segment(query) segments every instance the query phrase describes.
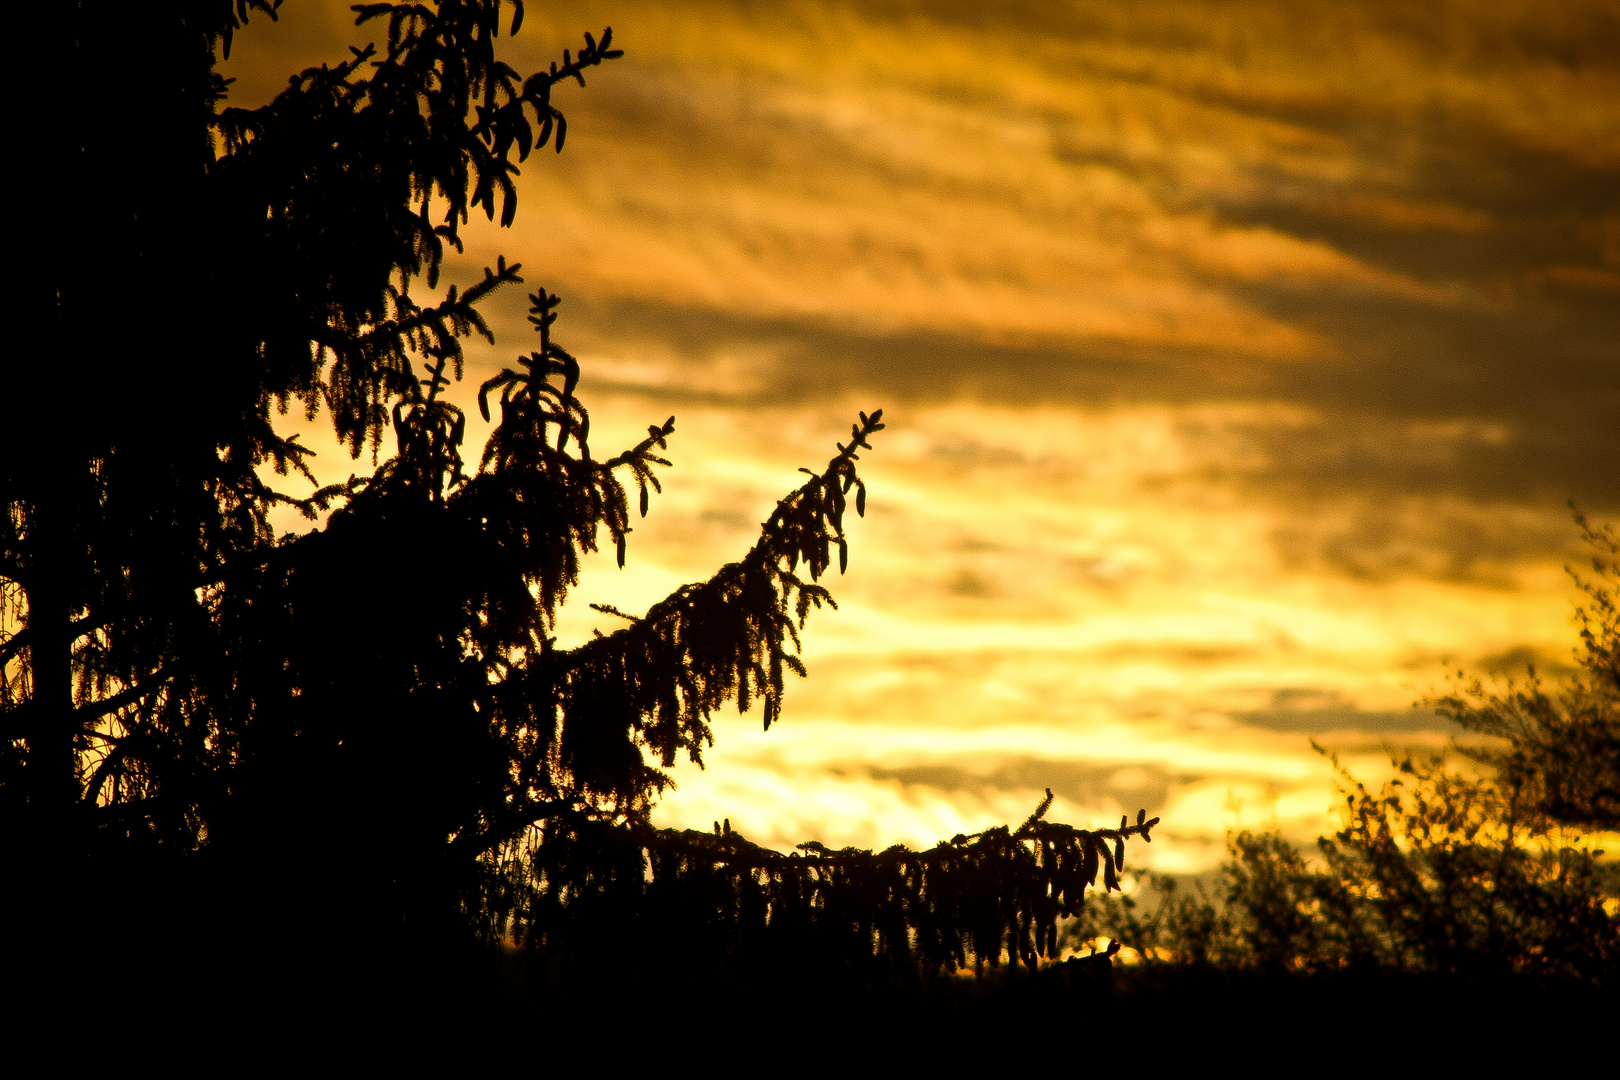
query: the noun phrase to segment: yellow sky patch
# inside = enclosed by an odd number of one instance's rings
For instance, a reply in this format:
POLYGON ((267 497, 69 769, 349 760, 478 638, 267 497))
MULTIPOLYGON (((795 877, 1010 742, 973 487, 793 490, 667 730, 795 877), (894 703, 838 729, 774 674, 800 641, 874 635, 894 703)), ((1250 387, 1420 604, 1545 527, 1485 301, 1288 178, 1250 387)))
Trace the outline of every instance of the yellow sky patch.
MULTIPOLYGON (((637 610, 743 552, 798 467, 824 462, 858 408, 885 407, 891 423, 865 461, 870 514, 853 525, 850 574, 831 583, 841 609, 813 615, 805 644, 812 678, 792 689, 779 727, 723 718, 706 773, 682 765, 656 820, 703 829, 720 817, 766 843, 920 844, 1024 816, 1050 785, 1058 814, 1081 825, 1144 807, 1167 821, 1138 864, 1191 872, 1218 861, 1223 830, 1272 823, 1302 842, 1329 825, 1334 775, 1313 736, 1367 780, 1387 770, 1385 747, 1444 745, 1433 714, 1410 709, 1456 666, 1567 665, 1572 638, 1562 566, 1576 556, 1565 498, 1599 516, 1620 513, 1620 317, 1612 303, 1620 248, 1620 33, 1604 3, 1292 4, 1277 2, 947 6, 920 4, 650 4, 607 1, 532 9, 510 58, 527 71, 609 23, 628 54, 558 97, 570 118, 568 149, 524 164, 516 228, 471 224, 456 281, 503 254, 566 298, 557 335, 581 357, 599 455, 677 413, 666 491, 632 537, 627 570, 594 559, 556 631, 566 643, 605 627, 585 601, 637 610)), ((266 100, 294 69, 376 35, 345 29, 344 5, 293 3, 278 26, 243 31, 229 66, 243 104, 266 100)), ((499 345, 473 348, 457 402, 528 342, 516 294, 490 304, 499 345)), ((323 480, 356 467, 314 425, 323 480)))

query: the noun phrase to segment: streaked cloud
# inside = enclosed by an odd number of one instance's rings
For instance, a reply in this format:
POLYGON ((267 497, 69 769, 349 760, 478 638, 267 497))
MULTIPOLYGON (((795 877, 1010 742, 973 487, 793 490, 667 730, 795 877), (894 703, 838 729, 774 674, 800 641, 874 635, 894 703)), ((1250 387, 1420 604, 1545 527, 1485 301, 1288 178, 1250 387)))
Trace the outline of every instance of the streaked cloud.
MULTIPOLYGON (((1572 637, 1562 565, 1576 555, 1565 499, 1612 519, 1620 506, 1620 18, 1608 3, 1487 3, 655 4, 608 1, 530 9, 513 63, 530 69, 608 23, 628 54, 567 94, 569 146, 525 164, 516 229, 471 228, 462 277, 502 252, 566 299, 558 333, 583 360, 597 447, 628 441, 672 411, 679 417, 667 490, 632 538, 630 567, 591 566, 578 596, 634 609, 736 557, 800 467, 826 458, 857 408, 885 407, 893 422, 865 463, 872 495, 834 611, 814 616, 806 644, 811 672, 769 734, 752 717, 721 722, 707 772, 682 767, 660 820, 703 828, 720 818, 769 843, 921 843, 1026 815, 1048 786, 1076 823, 1146 808, 1167 823, 1145 857, 1164 869, 1197 870, 1218 858, 1224 829, 1273 822, 1303 840, 1325 827, 1334 774, 1312 737, 1367 780, 1387 769, 1386 747, 1444 745, 1444 725, 1412 705, 1458 665, 1567 662, 1572 637)), ((338 57, 354 35, 339 4, 289 4, 280 25, 237 36, 239 96, 262 101, 300 64, 338 57)), ((500 345, 475 353, 461 399, 528 336, 516 293, 491 306, 500 345)), ((558 628, 571 641, 595 625, 584 610, 558 628)), ((329 450, 322 467, 343 476, 352 466, 329 450)))

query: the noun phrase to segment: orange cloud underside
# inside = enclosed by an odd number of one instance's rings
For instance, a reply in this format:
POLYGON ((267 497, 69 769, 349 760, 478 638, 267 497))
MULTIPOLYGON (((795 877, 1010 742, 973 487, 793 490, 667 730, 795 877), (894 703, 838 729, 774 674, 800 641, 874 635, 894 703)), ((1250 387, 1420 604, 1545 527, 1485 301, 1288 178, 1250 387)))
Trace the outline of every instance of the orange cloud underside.
MULTIPOLYGON (((798 468, 826 458, 857 408, 884 407, 893 422, 864 463, 872 495, 834 611, 813 615, 806 642, 811 679, 793 688, 780 727, 722 718, 705 772, 683 765, 657 819, 705 829, 717 817, 767 843, 919 844, 1026 815, 1048 786, 1066 820, 1089 823, 1143 807, 1166 822, 1140 858, 1165 870, 1202 870, 1218 858, 1225 829, 1272 822, 1302 840, 1328 827, 1334 773, 1312 737, 1368 780, 1387 768, 1386 746, 1443 746, 1443 725, 1412 705, 1460 665, 1569 658, 1567 497, 1600 516, 1620 509, 1620 313, 1620 46, 1605 4, 1299 4, 807 5, 606 3, 531 9, 509 59, 527 71, 609 23, 628 54, 560 97, 571 118, 567 149, 525 163, 515 228, 471 227, 458 281, 502 253, 566 298, 558 336, 583 358, 595 447, 626 441, 673 410, 678 418, 667 491, 633 535, 627 570, 592 563, 558 632, 579 641, 597 624, 587 600, 640 608, 741 553, 798 468)), ((376 35, 347 28, 342 4, 288 4, 279 25, 241 32, 230 67, 241 103, 264 101, 294 69, 376 35)), ((527 343, 516 295, 491 305, 499 345, 474 351, 460 397, 527 343)), ((328 446, 322 470, 340 478, 354 465, 328 446)))

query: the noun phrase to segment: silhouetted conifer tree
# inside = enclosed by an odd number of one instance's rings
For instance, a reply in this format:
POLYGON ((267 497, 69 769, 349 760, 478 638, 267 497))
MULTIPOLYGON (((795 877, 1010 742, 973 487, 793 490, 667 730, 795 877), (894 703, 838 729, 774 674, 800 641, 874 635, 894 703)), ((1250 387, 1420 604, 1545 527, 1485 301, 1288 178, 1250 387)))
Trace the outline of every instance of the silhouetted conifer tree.
POLYGON ((517 163, 568 134, 553 89, 620 55, 609 30, 543 71, 523 75, 496 58, 495 39, 522 23, 523 4, 486 0, 357 5, 358 24, 378 38, 337 65, 303 70, 264 108, 230 108, 215 63, 250 18, 275 17, 269 0, 181 0, 143 5, 85 2, 50 7, 46 37, 63 89, 43 117, 40 168, 55 196, 27 296, 50 352, 12 362, 1 459, 0 808, 14 900, 47 941, 104 928, 89 950, 119 956, 144 929, 158 946, 213 933, 239 949, 343 951, 356 938, 419 943, 474 932, 528 944, 567 980, 631 954, 612 942, 678 937, 684 965, 736 980, 815 956, 830 974, 868 983, 1054 954, 1058 917, 1076 912, 1089 885, 1115 886, 1127 838, 1147 838, 1156 818, 1088 832, 1044 821, 1049 798, 1023 826, 956 838, 932 850, 767 852, 719 825, 713 835, 652 830, 646 816, 678 756, 700 763, 713 712, 731 699, 775 722, 808 612, 833 600, 818 580, 847 557, 844 513, 865 508, 857 457, 884 424, 863 413, 828 465, 777 504, 754 548, 706 582, 685 586, 617 631, 565 651, 549 635, 556 613, 603 533, 624 563, 631 486, 645 515, 674 418, 612 457, 593 454, 577 361, 552 338, 558 298, 542 289, 530 297, 539 346, 481 387, 478 406, 496 426, 475 463, 462 459, 465 418, 442 392, 462 372, 462 339, 489 333, 477 304, 521 277, 503 258, 472 285, 436 294, 445 253, 472 212, 514 220, 517 163), (395 446, 371 475, 299 498, 273 490, 263 473, 305 473, 306 450, 274 431, 273 415, 289 406, 327 411, 352 453, 395 446), (269 511, 289 502, 326 523, 300 536, 273 536, 269 511))

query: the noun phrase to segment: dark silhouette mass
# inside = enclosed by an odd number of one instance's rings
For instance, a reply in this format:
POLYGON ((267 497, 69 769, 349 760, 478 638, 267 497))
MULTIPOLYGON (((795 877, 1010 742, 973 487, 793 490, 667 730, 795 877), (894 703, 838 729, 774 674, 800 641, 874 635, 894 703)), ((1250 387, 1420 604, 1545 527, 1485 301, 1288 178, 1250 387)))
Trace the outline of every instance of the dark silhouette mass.
POLYGON ((1059 918, 1077 913, 1087 886, 1116 887, 1127 839, 1148 839, 1156 818, 1085 831, 1043 820, 1050 798, 1020 827, 958 837, 931 850, 768 852, 718 824, 713 835, 653 830, 646 817, 678 756, 701 763, 713 712, 733 700, 775 722, 809 611, 833 601, 819 579, 847 560, 844 513, 866 507, 857 461, 883 423, 863 413, 828 464, 781 500, 742 559, 574 650, 554 644, 552 621, 604 531, 624 564, 632 485, 644 515, 675 426, 671 417, 621 454, 594 456, 577 361, 552 336, 559 298, 541 288, 530 297, 538 347, 480 387, 479 407, 495 428, 475 460, 462 458, 466 418, 442 393, 463 371, 463 338, 490 335, 479 302, 523 279, 503 258, 472 285, 438 288, 444 257, 472 212, 514 220, 517 163, 568 136, 553 90, 620 56, 609 29, 544 70, 525 75, 497 59, 496 40, 522 24, 523 4, 481 0, 355 7, 366 43, 341 64, 302 71, 264 108, 233 109, 215 65, 250 22, 276 16, 270 0, 175 0, 150 6, 91 2, 46 6, 42 35, 62 89, 36 122, 59 213, 36 225, 27 295, 52 352, 11 362, 3 466, 0 801, 12 950, 40 1008, 70 1014, 96 971, 218 1023, 468 1007, 506 971, 520 970, 518 997, 601 989, 654 970, 709 989, 796 985, 864 991, 919 985, 957 970, 1054 957, 1059 918), (352 453, 383 458, 371 474, 297 496, 309 453, 273 423, 288 408, 325 412, 352 453), (318 523, 300 535, 275 535, 270 513, 291 505, 318 523))
POLYGON ((611 544, 622 567, 633 514, 647 515, 676 428, 673 416, 610 457, 594 455, 579 363, 553 336, 560 298, 541 287, 530 296, 535 347, 480 387, 478 408, 494 429, 477 455, 465 451, 466 418, 444 393, 463 373, 463 340, 491 336, 479 303, 524 279, 503 257, 472 284, 439 284, 471 213, 515 220, 517 164, 568 139, 554 90, 621 56, 610 29, 533 74, 501 62, 495 43, 522 26, 523 3, 481 0, 355 6, 363 45, 341 64, 303 70, 265 107, 234 109, 216 65, 248 24, 277 15, 273 0, 172 0, 144 5, 90 1, 38 6, 32 34, 56 80, 24 133, 54 210, 26 221, 22 293, 42 350, 10 353, 0 451, 0 846, 8 978, 36 1012, 175 1042, 241 1033, 545 1023, 562 1032, 640 1023, 648 1000, 722 1002, 737 1016, 934 1032, 934 1049, 1001 1045, 1010 1032, 1148 1031, 1173 1006, 1217 1031, 1241 1014, 1421 1007, 1439 985, 1472 993, 1612 994, 1618 941, 1612 866, 1572 842, 1572 830, 1615 829, 1620 705, 1613 530, 1586 527, 1597 555, 1582 610, 1582 673, 1561 696, 1531 684, 1493 696, 1476 683, 1434 704, 1493 743, 1470 744, 1484 777, 1408 762, 1402 784, 1374 794, 1348 781, 1345 825, 1311 864, 1277 836, 1235 836, 1221 897, 1157 880, 1158 904, 1130 897, 1082 906, 1088 887, 1119 888, 1127 841, 1149 840, 1158 817, 1088 831, 1045 820, 1051 794, 1023 824, 953 838, 930 850, 762 849, 718 821, 712 833, 654 829, 648 815, 680 757, 701 765, 713 714, 731 701, 775 724, 810 612, 834 601, 821 579, 848 561, 845 513, 866 511, 859 459, 885 424, 863 412, 826 465, 779 502, 742 558, 656 604, 574 649, 551 633, 585 556, 611 544), (274 424, 290 408, 325 415, 368 474, 317 490, 304 449, 274 424), (307 532, 277 536, 270 515, 290 506, 309 518, 307 532), (1115 971, 1122 941, 1141 962, 1115 971))

